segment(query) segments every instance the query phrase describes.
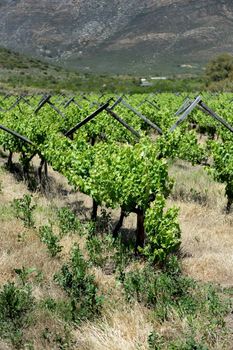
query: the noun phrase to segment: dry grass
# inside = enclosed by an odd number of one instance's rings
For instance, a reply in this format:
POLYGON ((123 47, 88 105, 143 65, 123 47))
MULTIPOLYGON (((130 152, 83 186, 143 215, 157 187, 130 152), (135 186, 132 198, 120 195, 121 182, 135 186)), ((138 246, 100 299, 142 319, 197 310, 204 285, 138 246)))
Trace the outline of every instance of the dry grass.
POLYGON ((175 182, 171 197, 174 202, 181 200, 185 202, 195 203, 206 207, 221 211, 223 211, 223 209, 226 204, 226 199, 224 195, 224 185, 219 183, 215 182, 212 178, 203 167, 199 166, 193 166, 183 161, 178 161, 170 167, 169 175, 175 179, 175 182))
MULTIPOLYGON (((212 181, 199 167, 193 168, 183 163, 179 163, 171 168, 171 174, 177 179, 177 184, 169 201, 169 206, 174 204, 180 208, 180 222, 182 233, 183 269, 186 274, 199 280, 215 282, 225 286, 233 286, 233 231, 232 227, 233 217, 230 213, 227 217, 223 212, 225 201, 223 186, 212 181)), ((152 329, 156 329, 168 338, 173 338, 178 334, 183 335, 187 328, 188 321, 173 314, 169 322, 156 325, 148 310, 136 303, 132 305, 126 303, 122 294, 121 288, 117 286, 113 275, 105 275, 101 269, 94 269, 95 276, 102 292, 107 296, 104 304, 103 317, 94 323, 89 322, 82 324, 79 328, 71 330, 75 342, 72 348, 80 350, 148 350, 147 339, 152 329)), ((40 242, 35 229, 25 229, 20 221, 11 216, 10 204, 13 199, 21 197, 28 192, 26 185, 15 180, 14 176, 1 169, 0 174, 0 181, 2 185, 2 193, 0 193, 0 286, 9 280, 15 279, 14 269, 23 267, 34 267, 43 274, 43 283, 36 283, 33 273, 30 280, 33 286, 33 293, 37 300, 49 297, 57 299, 65 297, 62 291, 53 281, 53 275, 60 268, 62 261, 67 259, 72 244, 77 240, 82 246, 85 242, 77 237, 64 237, 61 242, 63 249, 61 259, 50 258, 44 245, 40 242)), ((36 227, 47 223, 55 218, 54 212, 57 207, 67 206, 71 208, 84 220, 90 217, 91 202, 90 198, 82 194, 72 192, 65 179, 50 169, 50 175, 53 179, 51 187, 52 193, 49 198, 38 193, 34 193, 34 199, 37 205, 36 216, 36 227)), ((25 336, 34 340, 35 349, 57 349, 56 344, 46 342, 41 335, 46 327, 53 333, 64 334, 64 327, 60 320, 44 310, 39 310, 36 316, 37 322, 28 329, 25 336)), ((131 229, 135 228, 135 216, 131 215, 126 221, 125 228, 131 229)), ((120 211, 112 211, 113 221, 117 219, 120 211)), ((0 350, 9 349, 5 343, 0 343, 0 350)), ((222 349, 222 345, 217 343, 212 349, 222 349)))
POLYGON ((200 167, 193 167, 183 162, 179 161, 171 168, 171 174, 175 179, 176 183, 174 187, 169 205, 175 205, 180 208, 180 213, 179 218, 182 234, 182 251, 184 255, 183 264, 184 272, 198 280, 213 282, 226 286, 233 286, 233 256, 232 252, 233 244, 233 227, 232 229, 233 218, 232 214, 227 215, 223 212, 226 204, 226 199, 224 195, 224 186, 213 181, 209 175, 200 167))
POLYGON ((148 348, 147 341, 148 335, 153 328, 148 319, 148 312, 139 305, 138 304, 129 306, 124 303, 124 307, 118 307, 121 305, 115 305, 115 307, 109 307, 109 309, 105 311, 103 319, 98 323, 87 323, 74 332, 74 335, 77 340, 78 349, 83 350, 123 350, 121 349, 132 350, 138 349, 147 350, 148 348))
POLYGON ((180 218, 182 233, 182 250, 186 256, 183 260, 183 264, 185 272, 198 280, 214 282, 224 285, 233 286, 233 256, 232 252, 233 244, 233 239, 232 218, 223 214, 215 210, 193 204, 189 204, 180 202, 178 204, 180 208, 180 218))

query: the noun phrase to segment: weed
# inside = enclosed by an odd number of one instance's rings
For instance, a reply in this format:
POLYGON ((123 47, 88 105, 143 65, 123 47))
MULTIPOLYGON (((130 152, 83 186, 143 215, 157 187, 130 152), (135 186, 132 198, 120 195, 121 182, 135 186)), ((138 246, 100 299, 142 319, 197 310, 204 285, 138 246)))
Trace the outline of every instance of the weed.
POLYGON ((60 235, 63 236, 69 233, 81 233, 82 231, 82 226, 80 222, 77 218, 76 216, 69 208, 63 207, 64 208, 60 208, 57 213, 58 219, 58 223, 60 231, 60 235))
POLYGON ((182 319, 186 319, 188 323, 188 331, 187 340, 182 342, 171 342, 168 346, 164 347, 163 341, 157 333, 152 333, 148 340, 151 349, 198 349, 203 350, 207 349, 205 344, 214 344, 220 336, 224 337, 227 332, 224 318, 229 310, 229 301, 225 299, 220 298, 215 287, 211 285, 202 285, 192 279, 182 275, 176 260, 173 256, 165 268, 164 266, 164 271, 156 271, 154 267, 149 264, 140 270, 138 269, 125 273, 123 284, 126 297, 128 301, 135 299, 151 309, 153 315, 159 322, 170 321, 174 315, 182 319), (195 342, 195 334, 200 334, 201 331, 203 343, 195 342))
POLYGON ((53 331, 46 327, 43 331, 42 333, 42 337, 43 341, 53 347, 55 344, 56 348, 57 349, 62 350, 66 350, 71 349, 71 347, 73 344, 71 335, 69 330, 65 325, 62 333, 56 332, 53 331))
POLYGON ((37 271, 36 268, 27 268, 23 267, 20 269, 16 269, 14 270, 17 275, 18 275, 23 286, 25 286, 27 282, 28 278, 28 276, 32 273, 37 271))
POLYGON ((40 303, 40 307, 43 309, 50 311, 52 314, 59 315, 57 316, 66 322, 72 322, 74 318, 73 315, 73 306, 71 302, 71 300, 56 300, 52 298, 45 298, 47 299, 41 301, 40 303))
POLYGON ((39 228, 39 234, 41 242, 45 243, 48 249, 51 256, 51 257, 55 257, 56 256, 61 252, 62 248, 63 247, 59 245, 59 237, 58 237, 53 233, 52 226, 44 225, 39 228))
POLYGON ((18 233, 17 237, 17 241, 22 243, 26 241, 26 235, 27 237, 26 232, 20 232, 22 233, 18 233))
POLYGON ((13 207, 17 218, 19 218, 23 221, 24 225, 24 226, 29 228, 33 227, 35 223, 33 217, 33 211, 36 207, 36 206, 32 204, 32 196, 30 195, 25 194, 22 198, 16 199, 14 199, 12 205, 13 207))
POLYGON ((74 245, 71 254, 70 261, 66 264, 62 266, 61 271, 54 276, 55 281, 61 286, 71 299, 73 319, 76 322, 82 319, 87 319, 92 318, 95 314, 99 314, 101 308, 102 300, 102 296, 98 296, 98 289, 95 280, 94 275, 90 274, 88 271, 89 264, 84 258, 82 254, 78 245, 74 245))
POLYGON ((0 292, 0 337, 10 339, 14 344, 18 346, 21 342, 23 329, 29 325, 29 316, 34 306, 34 299, 32 295, 30 286, 26 285, 22 288, 18 288, 14 283, 7 282, 9 283, 5 284, 0 292))
POLYGON ((116 240, 113 239, 112 235, 98 236, 94 235, 92 233, 87 235, 86 243, 86 247, 88 252, 89 258, 90 263, 95 266, 103 268, 107 272, 112 271, 109 273, 117 272, 119 280, 123 279, 121 275, 131 259, 131 253, 130 248, 126 246, 122 243, 120 239, 116 240))
POLYGON ((208 348, 205 344, 198 342, 191 336, 192 337, 187 337, 187 339, 183 340, 177 339, 179 340, 171 341, 167 342, 165 338, 153 330, 148 336, 148 340, 149 350, 162 350, 166 348, 166 349, 171 350, 208 350, 208 348))
POLYGON ((113 241, 112 236, 108 236, 100 237, 93 235, 87 237, 86 244, 87 249, 89 256, 90 262, 94 265, 100 267, 104 267, 105 264, 106 266, 107 261, 111 259, 111 252, 113 252, 113 241))
POLYGON ((113 260, 115 265, 115 269, 117 274, 117 279, 121 282, 123 282, 125 277, 125 270, 128 265, 132 259, 132 255, 131 248, 123 244, 120 239, 119 239, 114 242, 115 252, 113 256, 113 260))

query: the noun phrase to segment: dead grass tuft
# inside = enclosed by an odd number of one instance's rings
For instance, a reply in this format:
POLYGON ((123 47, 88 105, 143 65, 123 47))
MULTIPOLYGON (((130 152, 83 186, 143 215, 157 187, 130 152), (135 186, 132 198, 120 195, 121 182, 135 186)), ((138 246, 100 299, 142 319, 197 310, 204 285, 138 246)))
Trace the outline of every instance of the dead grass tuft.
POLYGON ((130 350, 134 350, 138 348, 144 350, 148 349, 147 341, 148 335, 152 329, 152 324, 148 321, 147 312, 139 304, 131 305, 123 304, 121 308, 119 304, 112 307, 109 306, 108 310, 105 310, 104 316, 102 320, 96 324, 91 323, 87 323, 74 332, 74 336, 78 343, 80 350, 120 350, 125 349, 130 350))

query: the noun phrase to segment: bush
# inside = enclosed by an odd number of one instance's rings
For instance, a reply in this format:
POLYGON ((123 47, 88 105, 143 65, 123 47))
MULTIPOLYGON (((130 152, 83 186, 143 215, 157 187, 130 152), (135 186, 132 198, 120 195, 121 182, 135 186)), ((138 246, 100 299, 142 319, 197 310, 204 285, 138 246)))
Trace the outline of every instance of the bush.
POLYGON ((21 288, 16 287, 14 283, 7 282, 9 283, 5 284, 0 292, 0 337, 5 338, 11 339, 12 343, 19 343, 21 339, 23 329, 29 325, 29 319, 30 313, 34 306, 34 299, 32 296, 30 287, 28 285, 21 288))
POLYGON ((59 245, 59 238, 53 233, 52 228, 51 226, 44 225, 39 228, 39 234, 41 242, 45 243, 48 249, 51 256, 54 257, 58 255, 61 251, 62 250, 62 246, 59 245))
POLYGON ((33 210, 34 210, 36 206, 34 205, 32 205, 32 196, 30 195, 25 194, 23 197, 24 198, 14 199, 12 204, 14 211, 15 209, 16 217, 21 219, 24 223, 24 226, 29 228, 33 227, 35 223, 33 217, 33 210))
POLYGON ((135 299, 139 302, 143 302, 148 307, 155 307, 154 312, 155 310, 156 317, 164 321, 168 317, 169 309, 176 308, 178 313, 181 315, 186 313, 192 314, 196 309, 197 305, 195 297, 193 297, 190 291, 195 287, 194 281, 186 277, 184 277, 178 274, 173 275, 168 272, 156 272, 152 266, 148 265, 143 269, 127 272, 123 283, 127 300, 130 301, 135 299))
POLYGON ((90 261, 93 265, 100 267, 104 267, 107 263, 108 261, 112 260, 114 247, 113 246, 113 240, 112 236, 107 236, 101 237, 89 235, 87 238, 86 242, 86 246, 88 253, 90 261))
POLYGON ((81 224, 79 220, 78 220, 76 216, 69 208, 63 207, 64 208, 60 208, 57 213, 59 226, 60 232, 62 236, 70 232, 72 233, 81 232, 81 224))
POLYGON ((100 313, 101 306, 102 302, 102 296, 98 296, 98 288, 96 284, 94 276, 88 272, 89 265, 85 260, 82 254, 78 245, 74 245, 71 254, 70 261, 66 264, 62 266, 61 271, 54 276, 55 281, 61 286, 71 299, 73 319, 76 322, 82 319, 90 319, 95 315, 100 313))
POLYGON ((233 75, 233 56, 227 53, 223 53, 210 61, 207 65, 206 69, 206 73, 205 73, 208 83, 212 82, 216 82, 230 78, 232 81, 233 75))

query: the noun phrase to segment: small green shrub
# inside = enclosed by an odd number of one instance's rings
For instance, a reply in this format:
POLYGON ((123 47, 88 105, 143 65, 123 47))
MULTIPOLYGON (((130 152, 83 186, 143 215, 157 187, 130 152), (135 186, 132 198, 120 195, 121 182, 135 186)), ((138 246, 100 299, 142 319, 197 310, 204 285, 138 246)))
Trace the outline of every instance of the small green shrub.
POLYGON ((39 306, 43 309, 48 310, 53 314, 57 315, 58 317, 66 322, 72 322, 75 318, 74 310, 73 305, 71 300, 56 300, 52 298, 47 298, 41 301, 39 306))
POLYGON ((63 265, 59 273, 55 274, 54 278, 57 283, 61 286, 71 299, 72 311, 73 317, 73 321, 77 322, 83 319, 90 319, 95 315, 100 313, 102 302, 102 296, 98 296, 98 288, 96 284, 94 276, 88 272, 89 264, 84 258, 82 254, 78 245, 74 245, 71 254, 70 260, 67 264, 63 265))
POLYGON ((30 195, 25 194, 22 198, 16 199, 14 199, 12 205, 15 212, 17 218, 20 218, 23 222, 25 227, 32 228, 35 224, 33 217, 33 212, 36 207, 36 205, 33 205, 32 202, 32 196, 30 195))
POLYGON ((125 270, 126 268, 129 264, 134 256, 134 248, 132 247, 126 246, 126 245, 122 243, 120 239, 119 239, 114 242, 115 252, 113 256, 113 260, 115 265, 115 269, 117 274, 117 279, 121 282, 123 282, 125 277, 125 270))
POLYGON ((89 256, 90 262, 94 265, 100 267, 104 267, 104 266, 107 262, 111 260, 113 253, 113 240, 112 236, 105 236, 103 237, 94 235, 89 235, 87 238, 86 242, 86 246, 89 256))
POLYGON ((29 325, 30 318, 30 314, 33 309, 35 304, 34 299, 32 296, 31 289, 28 285, 22 288, 18 288, 14 283, 7 282, 9 283, 5 284, 0 292, 0 337, 9 339, 15 344, 19 344, 21 341, 23 329, 29 325))
POLYGON ((140 270, 131 271, 125 274, 125 278, 123 284, 127 300, 130 301, 134 299, 145 304, 147 307, 155 307, 155 314, 159 319, 164 320, 168 317, 169 308, 175 307, 180 314, 187 310, 190 313, 194 312, 196 308, 196 300, 192 298, 189 292, 190 288, 193 287, 193 282, 191 279, 180 276, 172 276, 165 272, 156 272, 152 266, 146 266, 144 269, 140 270))
POLYGON ((53 344, 52 348, 56 347, 56 349, 63 350, 69 350, 74 347, 73 346, 72 336, 70 330, 69 331, 68 327, 64 326, 64 328, 63 333, 52 330, 46 327, 43 331, 42 334, 42 342, 50 346, 49 347, 53 344))
POLYGON ((28 278, 29 275, 34 272, 37 272, 37 269, 35 268, 29 268, 21 267, 23 268, 19 268, 14 270, 17 275, 18 275, 21 282, 23 286, 27 286, 26 285, 28 278))
POLYGON ((69 233, 82 233, 82 226, 80 222, 76 216, 69 208, 63 207, 64 208, 60 208, 57 213, 58 219, 58 223, 60 231, 61 236, 65 235, 69 233))
POLYGON ((95 266, 103 268, 106 272, 110 273, 117 272, 118 279, 120 280, 124 277, 121 276, 124 275, 124 271, 131 259, 132 254, 130 248, 123 244, 120 239, 116 240, 113 239, 112 235, 99 236, 95 235, 89 233, 86 240, 86 247, 88 252, 89 258, 90 263, 95 266))
POLYGON ((62 250, 62 246, 60 245, 59 244, 59 237, 58 237, 54 234, 51 226, 46 225, 39 227, 39 234, 41 242, 45 243, 48 249, 51 256, 54 257, 58 255, 62 250))

